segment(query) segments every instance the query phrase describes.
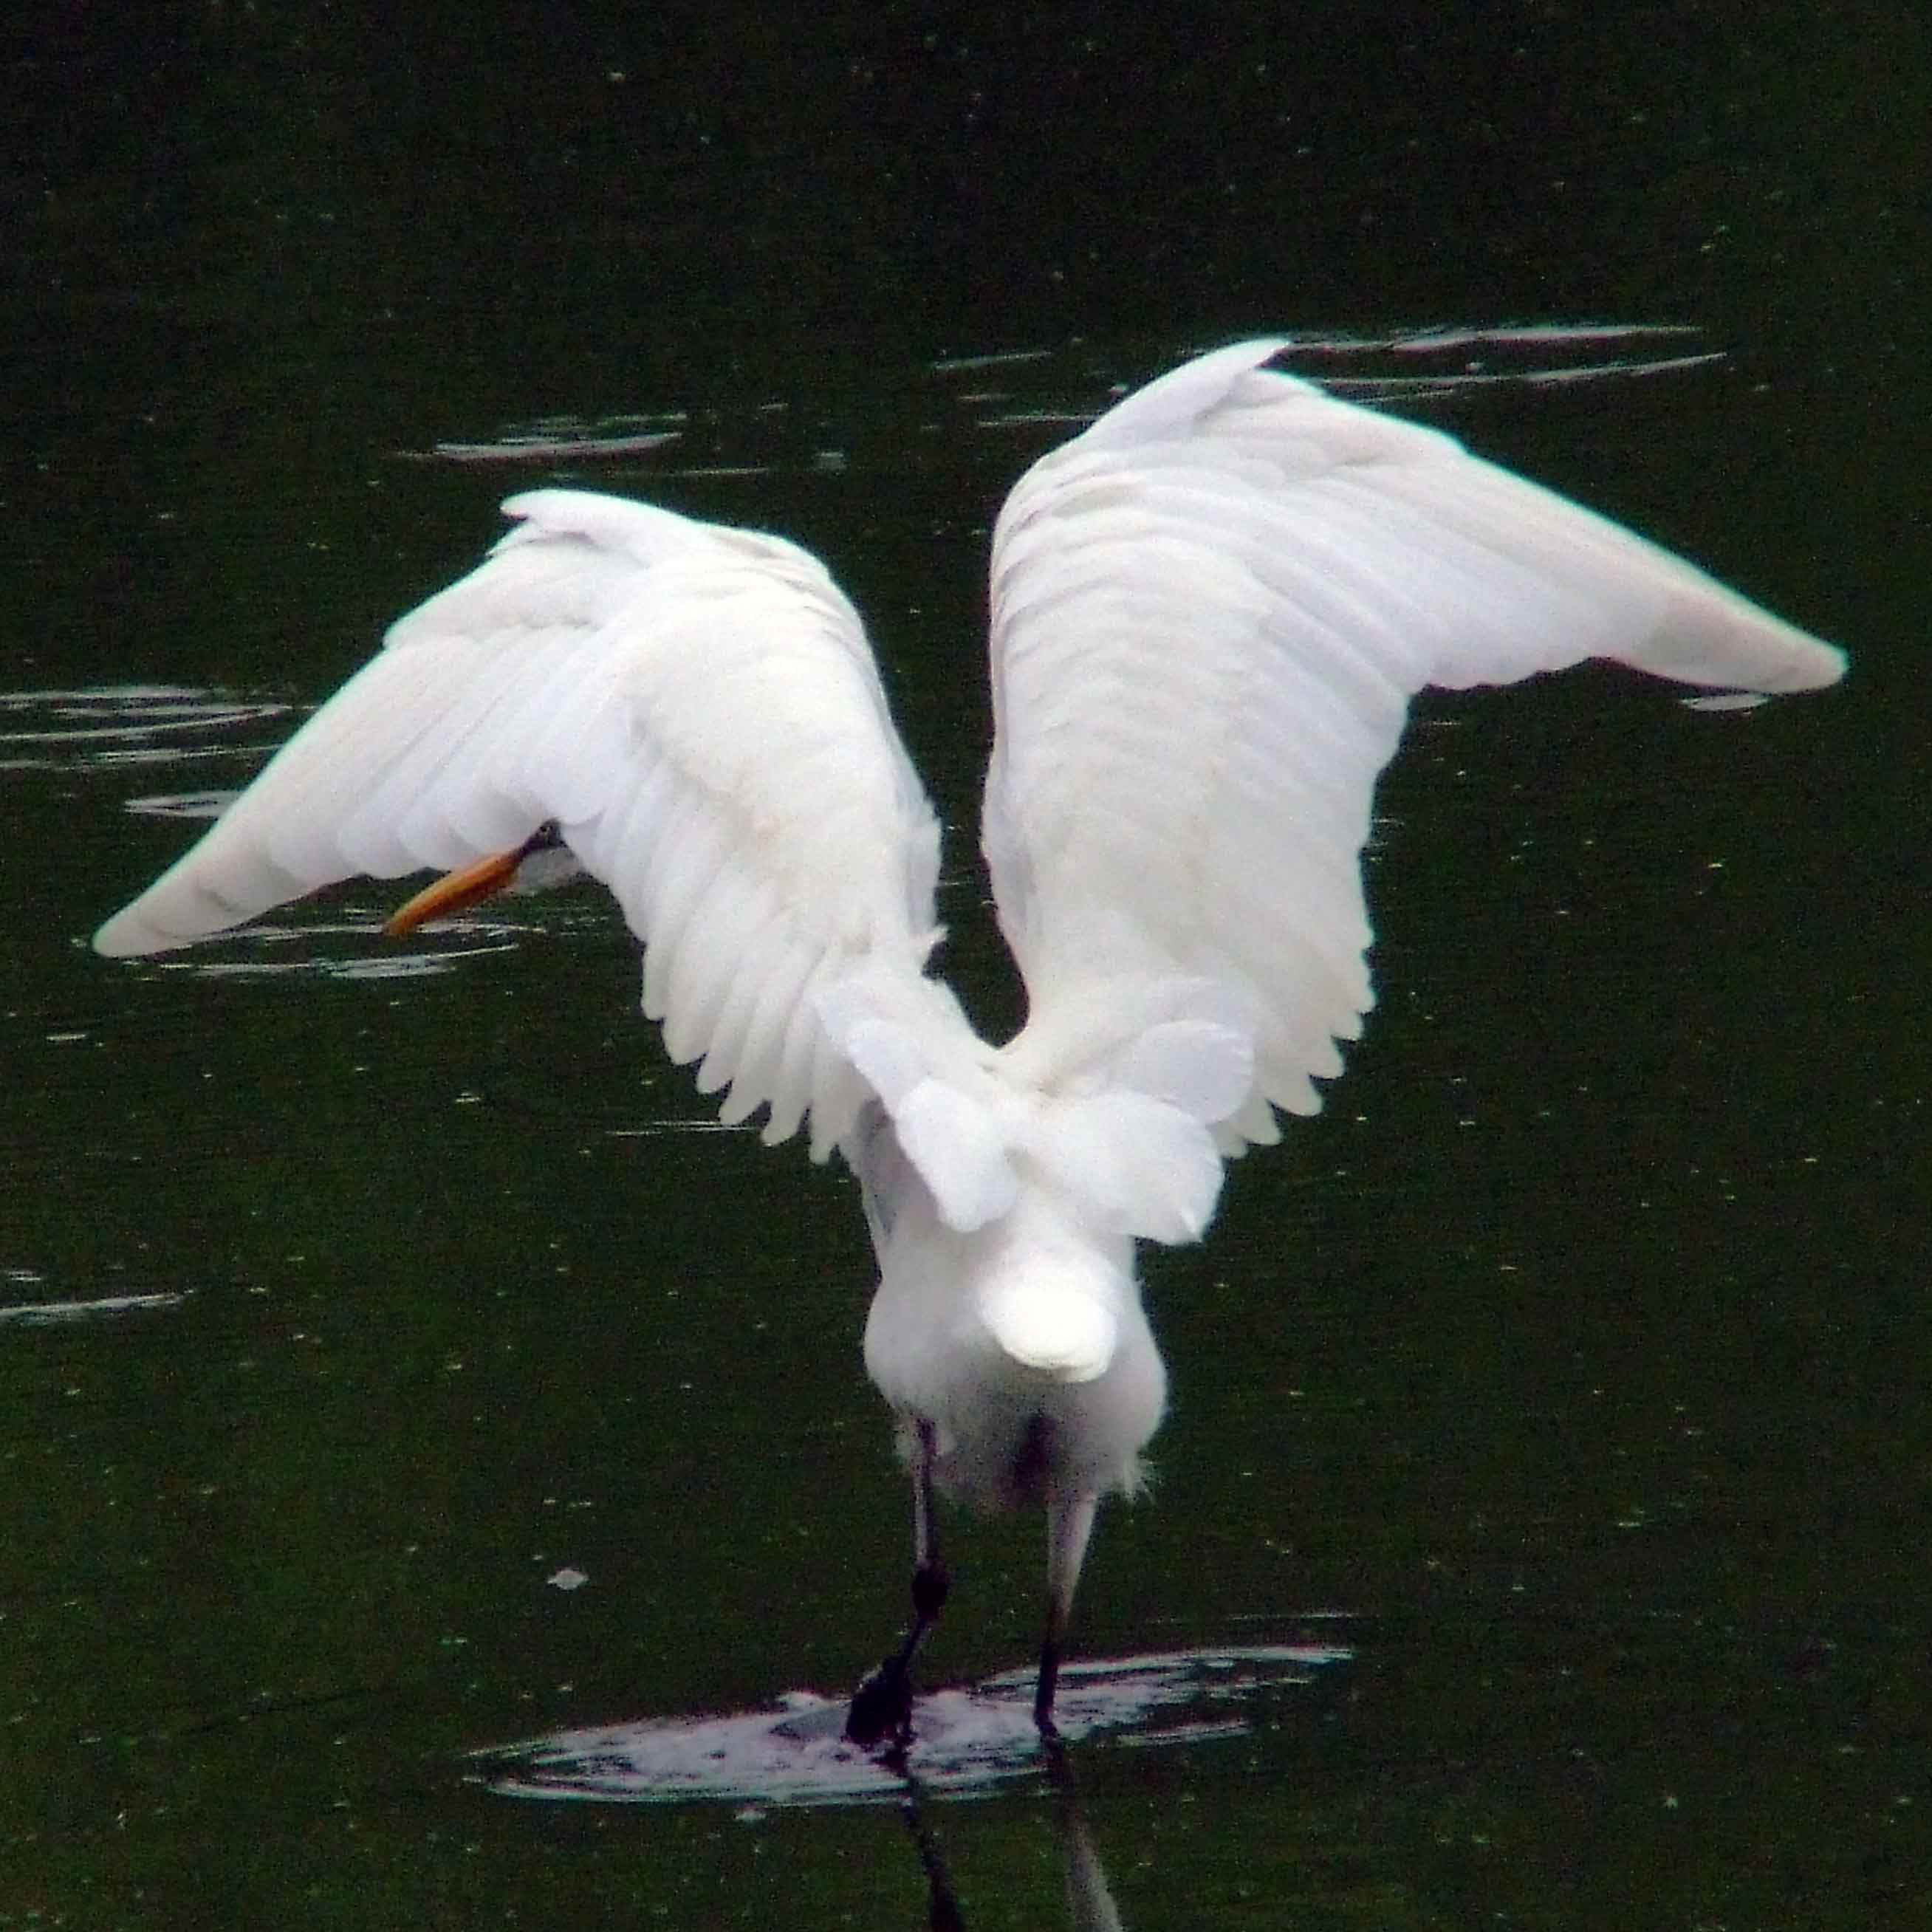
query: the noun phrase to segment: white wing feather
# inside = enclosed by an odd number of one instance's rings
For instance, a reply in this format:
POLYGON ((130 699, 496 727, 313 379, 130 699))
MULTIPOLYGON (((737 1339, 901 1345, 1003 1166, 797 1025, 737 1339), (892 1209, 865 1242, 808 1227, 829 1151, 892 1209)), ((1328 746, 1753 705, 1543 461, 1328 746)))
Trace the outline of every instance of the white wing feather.
POLYGON ((730 1087, 724 1117, 737 1120, 768 1105, 767 1139, 786 1138, 809 1108, 817 1156, 847 1129, 864 1093, 858 1075, 826 1037, 814 996, 860 970, 944 1026, 946 1003, 920 974, 933 939, 938 826, 894 730, 860 621, 817 560, 782 539, 698 524, 641 503, 548 490, 513 498, 504 508, 520 520, 478 569, 397 622, 379 655, 314 716, 194 849, 96 936, 104 953, 142 953, 184 944, 343 878, 451 868, 518 845, 551 820, 584 866, 610 887, 646 950, 645 1006, 677 1060, 702 1058, 704 1090, 730 1087))
POLYGON ((732 1121, 768 1106, 767 1139, 784 1138, 810 1112, 814 1156, 844 1136, 868 1089, 878 1095, 947 1223, 966 1232, 1004 1213, 1025 1164, 1043 1165, 1117 1232, 1176 1240, 1204 1227, 1220 1178, 1214 1147, 1276 1137, 1274 1108, 1309 1112, 1371 1003, 1359 866, 1376 775, 1396 747, 1410 695, 1425 685, 1504 682, 1600 655, 1690 682, 1779 692, 1832 682, 1843 657, 1628 532, 1468 455, 1448 437, 1338 402, 1266 366, 1281 344, 1262 341, 1202 357, 1138 393, 1022 478, 996 528, 992 577, 994 746, 982 827, 1003 928, 1028 983, 1028 1025, 997 1056, 976 1040, 951 994, 921 973, 932 939, 938 826, 893 730, 860 621, 816 560, 790 544, 615 499, 551 490, 511 500, 519 524, 480 568, 394 626, 386 650, 305 725, 196 848, 96 936, 102 952, 131 954, 181 944, 354 872, 391 876, 514 848, 551 820, 646 943, 644 1006, 732 1121))
POLYGON ((1266 340, 1206 356, 1139 392, 1022 477, 997 524, 991 577, 995 740, 982 827, 1003 929, 1028 983, 1029 1023, 1005 1054, 1015 1072, 1050 1084, 1096 1065, 1096 1015, 1132 1009, 1124 988, 1204 980, 1243 1013, 1256 1048, 1254 1088, 1222 1131, 1226 1143, 1276 1138, 1272 1107, 1310 1113, 1372 1002, 1360 865, 1377 774, 1396 750, 1410 696, 1425 686, 1504 682, 1600 656, 1684 681, 1776 692, 1828 684, 1842 673, 1843 656, 1628 531, 1476 458, 1443 434, 1344 404, 1265 365, 1283 344, 1266 340))

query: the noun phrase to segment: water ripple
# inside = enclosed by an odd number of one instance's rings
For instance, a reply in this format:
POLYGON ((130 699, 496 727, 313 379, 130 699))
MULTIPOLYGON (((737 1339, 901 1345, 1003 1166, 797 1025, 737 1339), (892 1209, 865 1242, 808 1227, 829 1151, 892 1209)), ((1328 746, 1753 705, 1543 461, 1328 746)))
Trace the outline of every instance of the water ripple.
MULTIPOLYGON (((844 1738, 847 1701, 794 1691, 772 1711, 574 1730, 472 1754, 477 1780, 493 1792, 516 1797, 632 1804, 712 1801, 764 1808, 877 1803, 903 1796, 904 1774, 844 1738)), ((1348 1650, 1322 1644, 1204 1649, 1072 1663, 1062 1672, 1054 1716, 1067 1742, 1106 1737, 1121 1745, 1181 1747, 1246 1733, 1274 1695, 1310 1684, 1322 1669, 1348 1660, 1348 1650)), ((1042 1771, 1041 1744, 1031 1716, 1035 1673, 1028 1668, 1002 1673, 974 1688, 939 1690, 918 1699, 904 1767, 928 1792, 962 1796, 1042 1771)))
POLYGON ((33 1301, 0 1306, 0 1324, 32 1327, 67 1324, 181 1306, 188 1298, 184 1292, 153 1292, 83 1300, 33 1301))
MULTIPOLYGON (((872 372, 861 389, 656 408, 601 419, 549 417, 442 440, 428 449, 398 452, 411 460, 526 464, 564 477, 591 467, 600 479, 752 480, 792 476, 872 476, 955 470, 982 461, 999 470, 1084 428, 1132 387, 1212 344, 1076 341, 1066 344, 947 355, 896 372, 872 372)), ((1320 330, 1293 338, 1280 365, 1356 399, 1424 408, 1467 391, 1592 385, 1683 371, 1724 359, 1690 324, 1606 322, 1474 326, 1438 326, 1371 334, 1320 330)))
MULTIPOLYGON (((166 685, 134 685, 0 692, 0 771, 112 770, 132 764, 178 764, 214 758, 260 758, 273 748, 276 739, 263 740, 259 728, 287 716, 298 707, 281 699, 166 685)), ((154 801, 133 800, 129 808, 177 815, 199 815, 184 808, 184 794, 174 793, 154 801)), ((195 796, 225 801, 226 794, 203 793, 195 796)))

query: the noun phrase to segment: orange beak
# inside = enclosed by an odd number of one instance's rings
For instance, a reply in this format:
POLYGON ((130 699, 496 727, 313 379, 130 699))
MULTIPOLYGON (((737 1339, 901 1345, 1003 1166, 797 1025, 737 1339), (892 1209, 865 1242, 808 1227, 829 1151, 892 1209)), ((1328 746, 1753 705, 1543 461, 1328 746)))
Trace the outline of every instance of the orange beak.
POLYGON ((507 889, 530 849, 526 845, 486 857, 442 875, 398 908, 383 924, 383 934, 392 938, 406 935, 432 919, 460 912, 507 889))

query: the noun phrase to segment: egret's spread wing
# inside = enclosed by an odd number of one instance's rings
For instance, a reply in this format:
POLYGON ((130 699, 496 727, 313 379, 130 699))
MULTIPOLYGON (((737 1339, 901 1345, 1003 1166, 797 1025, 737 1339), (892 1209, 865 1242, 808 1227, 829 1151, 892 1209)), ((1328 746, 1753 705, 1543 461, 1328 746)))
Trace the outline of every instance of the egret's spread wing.
POLYGON ((995 530, 991 588, 995 735, 982 828, 1004 930, 1028 982, 1031 1016, 1010 1052, 1041 1078, 1114 1051, 1104 1016, 1131 1007, 1135 986, 1178 986, 1177 1012, 1222 1000, 1254 1040, 1256 1082, 1226 1138, 1274 1138, 1273 1106, 1308 1113, 1371 1003, 1360 863, 1376 776, 1396 748, 1410 695, 1424 686, 1504 682, 1600 656, 1690 682, 1774 692, 1827 685, 1841 674, 1843 657, 1634 534, 1468 454, 1447 436, 1344 404, 1267 366, 1280 342, 1256 342, 1205 356, 1148 386, 1036 464, 1013 490, 995 530))
POLYGON ((310 718, 193 850, 96 935, 104 953, 152 952, 224 928, 335 880, 454 866, 518 844, 553 820, 580 862, 610 888, 646 949, 644 1004, 678 1060, 704 1058, 701 1088, 730 1086, 728 1120, 769 1103, 768 1138, 784 1138, 810 1108, 817 1154, 847 1126, 862 1090, 820 1022, 818 994, 850 971, 914 983, 933 938, 938 824, 890 722, 873 658, 856 614, 815 559, 781 539, 697 523, 634 502, 550 490, 512 499, 505 509, 520 520, 478 569, 396 623, 380 653, 310 718))

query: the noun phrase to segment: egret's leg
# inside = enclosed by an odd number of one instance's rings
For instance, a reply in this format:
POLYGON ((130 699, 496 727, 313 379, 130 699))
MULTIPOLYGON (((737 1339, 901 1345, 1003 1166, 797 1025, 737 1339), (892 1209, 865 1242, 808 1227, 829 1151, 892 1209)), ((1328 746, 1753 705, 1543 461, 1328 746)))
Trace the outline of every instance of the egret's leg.
POLYGON ((1046 1630, 1042 1645, 1034 1706, 1035 1723, 1043 1736, 1050 1739, 1058 1736, 1052 1713, 1059 1669, 1076 1586, 1096 1514, 1099 1496, 1092 1492, 1052 1498, 1048 1504, 1048 1596, 1046 1630))
POLYGON ((933 1425, 921 1420, 915 1426, 912 1474, 914 1495, 914 1564, 911 1582, 913 1619, 899 1648, 861 1684, 848 1713, 845 1736, 862 1747, 871 1747, 891 1732, 902 1742, 909 1735, 911 1700, 910 1668, 918 1649, 943 1609, 949 1588, 949 1576, 939 1550, 932 1468, 937 1451, 933 1425))
POLYGON ((908 1657, 941 1612, 949 1591, 950 1578, 940 1551, 932 1469, 937 1454, 934 1426, 922 1420, 916 1424, 913 1477, 915 1564, 910 1586, 915 1619, 908 1640, 908 1657))

